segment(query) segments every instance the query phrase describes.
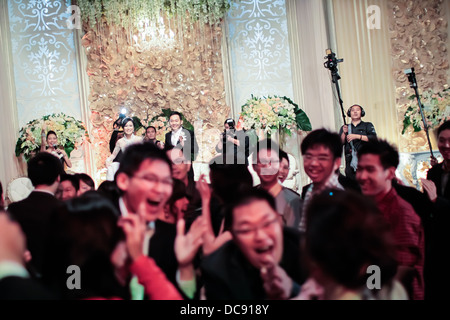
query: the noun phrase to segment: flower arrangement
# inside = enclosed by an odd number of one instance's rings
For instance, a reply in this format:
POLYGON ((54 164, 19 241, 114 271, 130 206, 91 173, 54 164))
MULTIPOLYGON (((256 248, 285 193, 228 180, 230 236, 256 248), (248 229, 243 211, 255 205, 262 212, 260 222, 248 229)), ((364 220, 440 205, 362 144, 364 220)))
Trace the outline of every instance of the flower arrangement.
POLYGON ((312 127, 310 121, 305 112, 298 107, 292 100, 286 97, 280 97, 276 96, 272 97, 260 97, 253 97, 247 101, 242 107, 242 111, 240 117, 239 122, 237 127, 247 130, 252 129, 259 130, 263 130, 265 134, 270 135, 278 131, 291 136, 294 130, 311 131, 312 127))
MULTIPOLYGON (((154 126, 156 129, 156 139, 160 141, 165 141, 165 134, 170 130, 169 119, 170 115, 172 111, 171 109, 163 109, 161 114, 156 116, 151 119, 148 123, 149 126, 154 126)), ((182 124, 183 127, 189 130, 194 131, 194 128, 192 124, 185 118, 183 114, 181 114, 183 123, 182 124)))
MULTIPOLYGON (((423 107, 423 112, 428 125, 430 129, 436 128, 445 121, 450 119, 450 89, 446 89, 437 93, 430 91, 424 91, 420 97, 423 107)), ((413 103, 409 104, 404 116, 402 133, 403 135, 411 124, 415 132, 423 131, 423 123, 418 104, 415 95, 413 95, 408 98, 415 101, 413 103)))
POLYGON ((42 128, 44 123, 46 124, 49 131, 52 130, 57 134, 59 144, 63 146, 66 153, 70 158, 70 153, 85 141, 90 142, 89 136, 84 124, 80 121, 75 119, 74 117, 61 113, 57 114, 47 115, 41 119, 37 119, 29 122, 19 131, 19 137, 16 143, 15 153, 18 158, 22 153, 27 161, 36 153, 40 150, 42 128))

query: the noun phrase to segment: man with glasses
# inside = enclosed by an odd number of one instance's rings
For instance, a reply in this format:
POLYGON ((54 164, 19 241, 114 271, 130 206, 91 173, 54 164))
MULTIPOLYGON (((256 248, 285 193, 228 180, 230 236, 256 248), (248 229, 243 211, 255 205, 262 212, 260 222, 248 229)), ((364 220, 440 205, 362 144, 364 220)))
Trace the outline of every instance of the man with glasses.
MULTIPOLYGON (((143 217, 148 225, 145 235, 143 253, 148 256, 149 251, 150 239, 154 232, 154 221, 160 216, 164 214, 164 208, 173 191, 172 164, 165 152, 153 144, 146 143, 142 144, 136 144, 128 147, 124 154, 115 178, 116 183, 121 192, 118 205, 122 216, 126 216, 132 214, 138 214, 143 217)), ((187 255, 193 259, 202 242, 191 243, 185 239, 196 238, 203 232, 200 227, 195 230, 192 229, 188 234, 180 233, 176 239, 179 243, 175 253, 178 259, 180 253, 184 258, 187 255)), ((189 260, 182 263, 178 260, 179 264, 179 284, 181 290, 185 286, 191 287, 194 275, 193 261, 189 260)), ((143 289, 138 286, 137 283, 132 281, 131 286, 133 299, 142 299, 143 295, 143 289)), ((182 227, 184 230, 184 220, 180 220, 182 227)))
POLYGON ((280 167, 280 150, 278 145, 273 141, 269 139, 258 142, 256 149, 253 153, 253 168, 260 179, 261 183, 258 187, 267 191, 275 198, 276 206, 276 210, 282 217, 285 224, 291 227, 297 227, 300 221, 301 211, 302 207, 301 202, 300 195, 292 190, 281 185, 278 178, 280 167))
POLYGON ((289 299, 297 294, 305 278, 303 274, 301 264, 300 235, 298 231, 292 228, 284 227, 276 210, 274 198, 265 190, 253 188, 241 193, 231 205, 228 213, 231 226, 232 240, 226 243, 204 259, 201 266, 206 298, 214 300, 221 299, 238 300, 289 299))
MULTIPOLYGON (((318 129, 308 134, 303 141, 301 145, 301 151, 303 158, 304 169, 306 173, 312 181, 312 183, 303 187, 302 194, 303 204, 305 208, 314 195, 320 194, 324 189, 344 189, 340 183, 338 170, 341 163, 341 149, 340 138, 338 134, 330 132, 325 129, 318 129)), ((299 227, 300 231, 306 232, 306 218, 303 214, 299 227)))

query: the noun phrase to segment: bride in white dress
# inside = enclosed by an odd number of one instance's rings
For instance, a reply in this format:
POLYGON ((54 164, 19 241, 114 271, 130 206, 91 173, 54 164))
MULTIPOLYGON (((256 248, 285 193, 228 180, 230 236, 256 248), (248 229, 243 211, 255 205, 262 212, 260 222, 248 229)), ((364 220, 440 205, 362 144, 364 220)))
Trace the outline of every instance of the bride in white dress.
POLYGON ((125 152, 125 150, 129 145, 142 142, 144 138, 134 135, 134 126, 132 118, 126 118, 121 122, 124 130, 124 137, 118 140, 112 153, 106 160, 107 174, 106 179, 112 181, 114 180, 114 176, 117 171, 119 167, 120 162, 113 162, 113 161, 119 153, 120 151, 125 152))

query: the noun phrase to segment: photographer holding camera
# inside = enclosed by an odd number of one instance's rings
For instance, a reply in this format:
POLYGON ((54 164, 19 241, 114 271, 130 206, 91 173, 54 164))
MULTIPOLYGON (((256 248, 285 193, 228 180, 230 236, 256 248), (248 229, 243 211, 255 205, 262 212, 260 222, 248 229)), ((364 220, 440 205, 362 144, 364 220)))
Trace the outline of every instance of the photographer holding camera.
POLYGON ((233 160, 233 163, 242 164, 248 165, 249 147, 249 138, 244 131, 235 129, 235 121, 230 118, 224 121, 224 131, 220 134, 220 139, 216 147, 216 152, 223 154, 223 159, 233 160))

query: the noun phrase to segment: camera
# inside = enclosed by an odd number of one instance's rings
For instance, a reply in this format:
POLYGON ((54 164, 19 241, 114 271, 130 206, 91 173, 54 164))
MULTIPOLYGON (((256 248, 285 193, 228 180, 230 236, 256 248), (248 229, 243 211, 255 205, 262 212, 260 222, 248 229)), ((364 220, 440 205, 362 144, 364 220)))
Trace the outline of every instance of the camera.
POLYGON ((334 54, 331 49, 327 49, 326 52, 327 56, 324 58, 328 60, 326 62, 325 60, 324 67, 333 71, 333 70, 337 70, 337 66, 339 62, 340 63, 344 61, 343 59, 338 59, 337 60, 335 52, 334 54))
POLYGON ((233 129, 234 131, 235 127, 235 123, 234 120, 230 118, 231 119, 227 119, 225 122, 225 124, 228 124, 229 128, 229 129, 233 129))

